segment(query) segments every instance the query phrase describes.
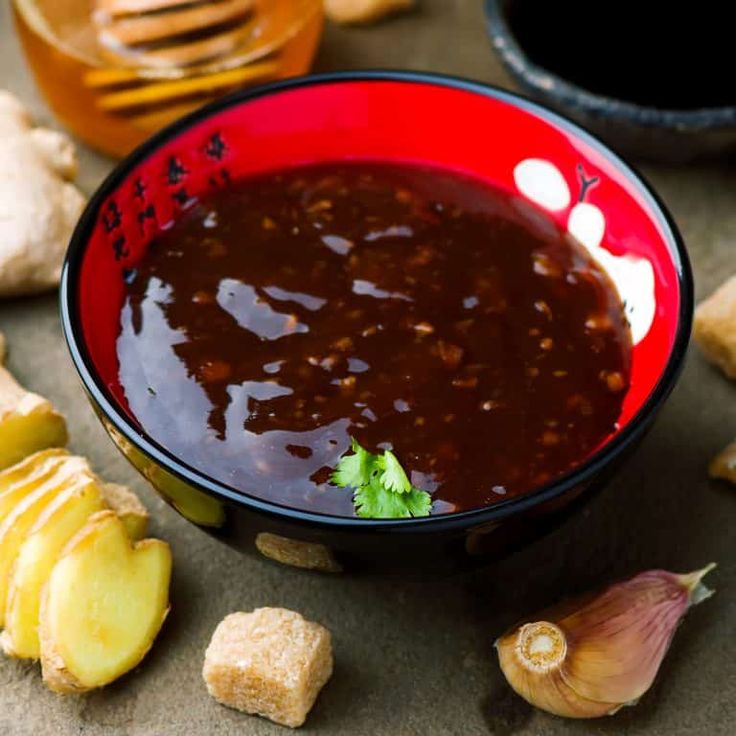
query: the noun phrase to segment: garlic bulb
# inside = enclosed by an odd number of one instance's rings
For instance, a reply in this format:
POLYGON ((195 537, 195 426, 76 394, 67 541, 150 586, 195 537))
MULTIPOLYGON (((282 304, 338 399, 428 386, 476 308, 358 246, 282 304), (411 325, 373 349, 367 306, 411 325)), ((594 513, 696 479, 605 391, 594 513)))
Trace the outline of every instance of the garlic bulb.
POLYGON ((689 607, 700 602, 712 594, 700 581, 716 565, 712 564, 698 571, 681 575, 661 570, 646 571, 594 593, 545 611, 543 620, 533 620, 516 626, 497 640, 496 646, 502 671, 512 688, 532 705, 557 715, 573 718, 592 718, 615 713, 621 706, 634 704, 651 686, 668 648, 677 625, 689 607))

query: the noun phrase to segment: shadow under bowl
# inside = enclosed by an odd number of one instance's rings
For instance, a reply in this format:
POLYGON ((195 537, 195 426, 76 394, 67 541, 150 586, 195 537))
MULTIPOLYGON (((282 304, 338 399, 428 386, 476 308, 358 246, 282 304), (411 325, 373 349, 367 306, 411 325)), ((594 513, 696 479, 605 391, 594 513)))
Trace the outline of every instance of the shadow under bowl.
POLYGON ((61 305, 63 328, 74 363, 96 412, 119 449, 183 517, 239 549, 289 565, 326 572, 348 571, 399 574, 445 573, 471 568, 503 556, 549 531, 591 496, 644 434, 677 379, 688 340, 692 314, 692 282, 684 245, 663 206, 640 176, 595 138, 555 113, 510 93, 456 78, 405 72, 347 72, 292 80, 234 94, 185 117, 149 140, 120 164, 94 194, 73 235, 62 274, 61 305), (370 520, 332 516, 284 506, 220 482, 167 449, 161 438, 148 435, 130 410, 118 379, 116 344, 126 281, 160 229, 168 226, 197 198, 246 176, 299 164, 347 159, 422 163, 475 176, 509 193, 520 210, 532 217, 541 209, 561 227, 569 230, 625 278, 618 282, 635 335, 630 383, 617 430, 574 471, 526 494, 483 508, 416 519, 370 520))
MULTIPOLYGON (((668 109, 645 105, 593 92, 555 73, 532 60, 528 48, 516 35, 510 22, 511 9, 520 0, 485 0, 485 14, 491 43, 504 65, 523 93, 567 116, 597 135, 617 151, 641 161, 679 164, 702 160, 710 160, 736 152, 736 105, 699 107, 691 109, 668 109)), ((696 83, 698 79, 682 79, 683 90, 696 83)), ((525 12, 534 14, 534 5, 529 3, 525 12)), ((683 48, 682 53, 697 53, 683 48)), ((589 41, 595 47, 595 35, 589 41)), ((668 33, 667 27, 663 27, 661 33, 668 33)), ((627 51, 622 41, 622 54, 627 51)), ((616 65, 616 60, 612 59, 608 63, 616 65)), ((718 68, 709 73, 718 74, 718 68)), ((602 13, 601 22, 606 22, 602 13)))

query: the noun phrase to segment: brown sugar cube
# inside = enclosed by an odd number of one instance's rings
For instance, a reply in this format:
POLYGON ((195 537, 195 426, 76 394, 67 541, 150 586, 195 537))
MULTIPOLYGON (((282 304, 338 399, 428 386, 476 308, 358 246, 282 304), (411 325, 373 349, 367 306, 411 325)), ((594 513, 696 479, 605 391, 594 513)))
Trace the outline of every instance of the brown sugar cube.
POLYGON ((709 297, 699 304, 695 312, 694 329, 694 338, 707 359, 719 366, 728 377, 736 379, 736 275, 723 284, 709 297))
POLYGON ((203 676, 210 694, 222 704, 248 713, 260 715, 282 725, 297 727, 303 724, 319 692, 332 674, 333 664, 330 632, 321 625, 305 620, 299 613, 279 608, 259 608, 250 613, 238 612, 226 616, 216 629, 205 654, 203 676))

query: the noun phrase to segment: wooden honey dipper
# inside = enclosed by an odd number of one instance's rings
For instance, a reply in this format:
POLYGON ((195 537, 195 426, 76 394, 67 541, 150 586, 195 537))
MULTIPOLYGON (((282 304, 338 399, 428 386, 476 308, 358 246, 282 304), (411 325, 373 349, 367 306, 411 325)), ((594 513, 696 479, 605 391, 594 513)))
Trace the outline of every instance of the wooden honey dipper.
POLYGON ((106 53, 123 61, 135 61, 138 65, 180 67, 208 61, 232 51, 251 31, 254 0, 96 0, 96 9, 93 16, 98 30, 98 39, 106 53))
POLYGON ((107 111, 134 115, 142 127, 153 129, 173 118, 195 108, 215 95, 239 85, 274 78, 278 64, 272 59, 208 74, 188 75, 183 70, 212 62, 232 52, 254 33, 254 0, 96 0, 93 18, 102 55, 122 66, 118 68, 101 68, 90 71, 85 78, 89 87, 105 91, 98 99, 98 106, 107 111), (171 77, 157 80, 146 79, 141 74, 141 68, 171 70, 171 77))

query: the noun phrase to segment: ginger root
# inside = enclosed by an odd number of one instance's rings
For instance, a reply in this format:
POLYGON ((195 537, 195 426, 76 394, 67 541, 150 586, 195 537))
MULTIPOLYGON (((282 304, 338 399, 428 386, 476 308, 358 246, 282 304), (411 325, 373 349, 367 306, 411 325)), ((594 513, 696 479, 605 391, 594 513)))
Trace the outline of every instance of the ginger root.
POLYGON ((69 540, 84 527, 91 515, 106 508, 114 510, 133 539, 140 539, 145 533, 148 516, 145 508, 135 494, 124 486, 102 483, 93 473, 86 459, 68 454, 67 450, 53 449, 39 452, 19 464, 0 473, 0 624, 5 626, 0 643, 7 654, 16 657, 38 659, 40 655, 38 631, 41 594, 55 564, 69 540))
POLYGON ((135 541, 142 539, 146 534, 148 523, 148 512, 136 494, 122 484, 106 483, 101 486, 103 500, 108 508, 113 509, 123 523, 130 538, 135 541))
MULTIPOLYGON (((23 388, 3 365, 5 354, 5 340, 0 332, 0 470, 13 465, 32 453, 45 448, 65 446, 67 439, 67 431, 65 421, 48 400, 23 388)), ((3 228, 2 206, 0 203, 0 282, 3 277, 1 232, 3 228)), ((3 140, 0 136, 0 147, 3 140)))
POLYGON ((53 448, 40 451, 26 458, 21 462, 0 472, 0 524, 15 505, 24 496, 31 485, 49 476, 56 468, 60 458, 69 456, 68 450, 59 448, 53 448))
POLYGON ((414 4, 414 0, 325 0, 325 10, 328 17, 334 22, 342 24, 365 24, 377 21, 390 14, 411 8, 414 4))
POLYGON ((726 376, 736 380, 736 276, 731 276, 707 298, 698 305, 695 311, 693 326, 693 338, 706 358, 721 369, 726 376))
POLYGON ((106 685, 126 673, 140 662, 150 648, 168 613, 168 596, 171 568, 171 553, 166 543, 151 538, 132 544, 123 524, 113 511, 103 511, 93 515, 85 526, 69 543, 53 570, 42 595, 39 630, 43 679, 49 688, 60 693, 78 693, 106 685))
POLYGON ((0 627, 4 625, 5 603, 7 596, 10 573, 19 551, 28 534, 49 504, 69 489, 75 487, 84 476, 86 463, 80 458, 66 458, 59 456, 46 466, 46 470, 39 474, 32 474, 29 480, 17 482, 4 492, 0 504, 8 511, 0 522, 0 603, 0 627), (15 502, 9 509, 12 498, 15 502), (6 500, 6 493, 10 498, 6 500))
POLYGON ((0 170, 2 174, 0 185, 0 298, 40 292, 55 287, 59 282, 62 262, 69 238, 85 204, 85 198, 71 182, 76 175, 76 154, 71 140, 62 133, 42 128, 33 128, 29 112, 15 97, 0 89, 0 170))
POLYGON ((9 579, 7 601, 5 608, 5 630, 0 638, 4 652, 14 657, 38 659, 40 655, 40 645, 38 631, 41 592, 64 546, 82 528, 93 513, 103 510, 104 504, 98 485, 91 478, 79 481, 51 502, 38 519, 20 548, 9 579))

